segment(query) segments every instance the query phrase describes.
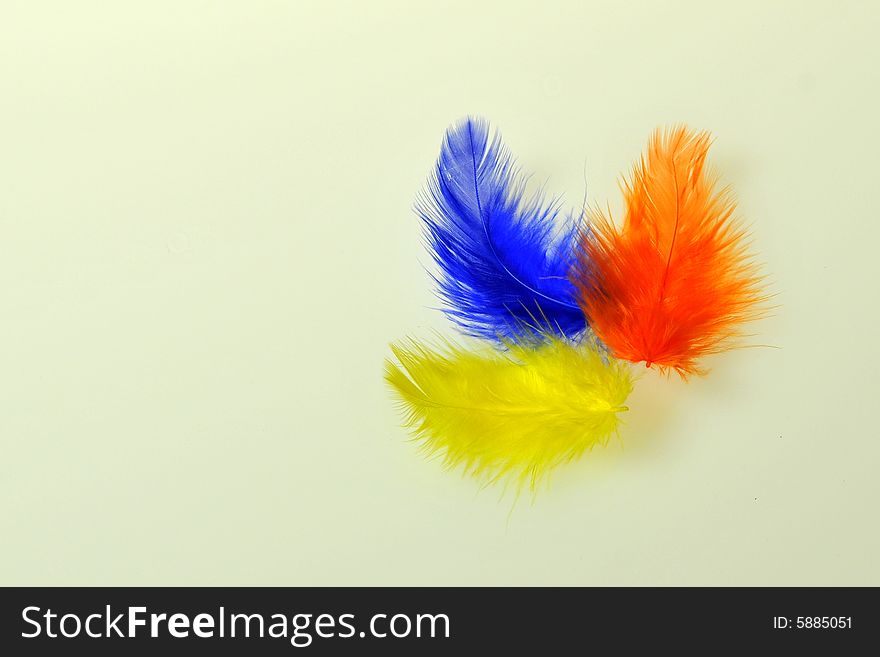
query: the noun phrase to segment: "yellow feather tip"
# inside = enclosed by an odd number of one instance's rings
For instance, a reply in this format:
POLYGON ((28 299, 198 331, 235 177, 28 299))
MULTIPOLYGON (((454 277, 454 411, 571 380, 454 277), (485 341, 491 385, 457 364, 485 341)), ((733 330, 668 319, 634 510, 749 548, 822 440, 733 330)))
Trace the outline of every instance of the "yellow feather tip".
POLYGON ((618 413, 628 410, 624 404, 633 387, 629 366, 598 351, 592 340, 577 344, 546 335, 543 341, 532 346, 509 344, 506 352, 487 349, 471 351, 444 339, 436 347, 411 339, 390 346, 398 362, 386 359, 385 378, 400 403, 405 422, 428 454, 440 454, 449 468, 462 466, 465 471, 488 481, 511 480, 520 488, 526 485, 533 491, 553 467, 576 459, 596 445, 605 445, 618 430, 618 413))

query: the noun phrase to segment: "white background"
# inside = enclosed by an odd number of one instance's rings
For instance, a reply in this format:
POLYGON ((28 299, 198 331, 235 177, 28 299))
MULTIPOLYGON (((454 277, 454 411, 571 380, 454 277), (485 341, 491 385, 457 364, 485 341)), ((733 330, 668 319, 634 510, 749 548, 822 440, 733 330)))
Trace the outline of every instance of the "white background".
POLYGON ((3 2, 0 15, 0 584, 880 584, 878 522, 878 202, 878 4, 873 2, 201 2, 3 2), (536 181, 576 206, 587 188, 589 202, 621 207, 617 183, 656 126, 681 122, 713 132, 712 162, 736 191, 779 308, 754 328, 753 347, 713 358, 709 377, 686 383, 647 372, 637 384, 622 441, 557 472, 548 491, 518 504, 422 458, 401 428, 381 376, 388 341, 454 331, 435 310, 412 202, 433 163, 446 125, 470 112, 490 118, 536 181))

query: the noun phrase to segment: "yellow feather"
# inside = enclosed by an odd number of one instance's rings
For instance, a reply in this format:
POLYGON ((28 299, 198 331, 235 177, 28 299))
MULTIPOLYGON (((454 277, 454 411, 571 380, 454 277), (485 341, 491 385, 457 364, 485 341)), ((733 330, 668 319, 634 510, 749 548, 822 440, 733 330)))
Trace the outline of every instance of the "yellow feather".
POLYGON ((444 339, 439 347, 427 346, 413 339, 390 346, 399 363, 387 359, 385 377, 399 399, 406 422, 429 454, 440 453, 449 467, 461 467, 478 477, 493 481, 510 478, 520 487, 527 483, 533 492, 541 479, 555 466, 577 458, 597 444, 606 444, 618 427, 618 413, 628 409, 623 405, 633 386, 629 366, 600 354, 592 342, 576 345, 547 335, 544 343, 533 347, 511 344, 505 352, 490 349, 472 352, 444 339))

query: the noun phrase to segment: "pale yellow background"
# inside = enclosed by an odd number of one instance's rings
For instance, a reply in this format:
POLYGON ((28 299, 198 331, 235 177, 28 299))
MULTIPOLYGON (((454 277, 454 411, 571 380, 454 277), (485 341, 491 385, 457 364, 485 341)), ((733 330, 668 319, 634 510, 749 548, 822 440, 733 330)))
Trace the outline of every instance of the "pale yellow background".
POLYGON ((2 2, 0 8, 0 584, 880 584, 878 374, 878 116, 879 5, 874 2, 741 2, 2 2), (636 386, 623 441, 558 472, 548 492, 518 505, 422 459, 401 429, 380 375, 389 340, 454 331, 434 309, 412 201, 430 169, 446 125, 468 112, 489 116, 537 183, 579 205, 587 178, 589 201, 620 206, 617 182, 656 125, 682 121, 714 132, 713 162, 736 190, 781 309, 755 327, 754 343, 780 347, 748 349, 711 359, 711 376, 685 384, 648 372, 636 386))

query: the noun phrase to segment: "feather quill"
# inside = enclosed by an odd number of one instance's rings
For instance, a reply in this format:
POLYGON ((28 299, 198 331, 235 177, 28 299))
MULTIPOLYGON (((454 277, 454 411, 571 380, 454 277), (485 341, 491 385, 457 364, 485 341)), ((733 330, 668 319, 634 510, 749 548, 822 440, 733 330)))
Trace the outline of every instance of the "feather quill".
POLYGON ((477 477, 493 481, 506 478, 521 487, 527 485, 533 490, 552 467, 578 458, 585 450, 607 442, 618 426, 617 414, 628 409, 623 405, 633 386, 628 365, 609 359, 586 340, 578 345, 554 336, 547 336, 535 349, 511 343, 506 351, 493 350, 469 351, 446 340, 437 348, 411 340, 391 346, 398 363, 387 359, 385 377, 399 400, 406 422, 429 454, 442 453, 446 465, 451 468, 460 466, 477 477))
POLYGON ((500 342, 538 333, 548 333, 569 337, 575 336, 585 328, 585 319, 578 305, 576 291, 568 275, 576 256, 577 226, 573 220, 561 228, 557 225, 558 204, 545 202, 539 193, 529 200, 524 200, 524 182, 497 133, 491 137, 488 122, 468 117, 447 130, 436 166, 414 208, 424 221, 426 241, 440 272, 434 277, 445 312, 466 334, 500 342))
POLYGON ((630 180, 624 181, 625 219, 622 228, 616 227, 608 215, 596 210, 591 213, 591 232, 581 236, 580 262, 574 273, 582 307, 593 330, 615 357, 678 372, 682 377, 703 372, 697 363, 702 357, 732 347, 741 335, 741 323, 759 317, 764 299, 756 266, 747 251, 747 232, 733 215, 735 204, 729 189, 716 190, 716 177, 707 171, 706 159, 710 141, 709 134, 678 127, 667 131, 656 130, 642 159, 634 167, 630 180))

